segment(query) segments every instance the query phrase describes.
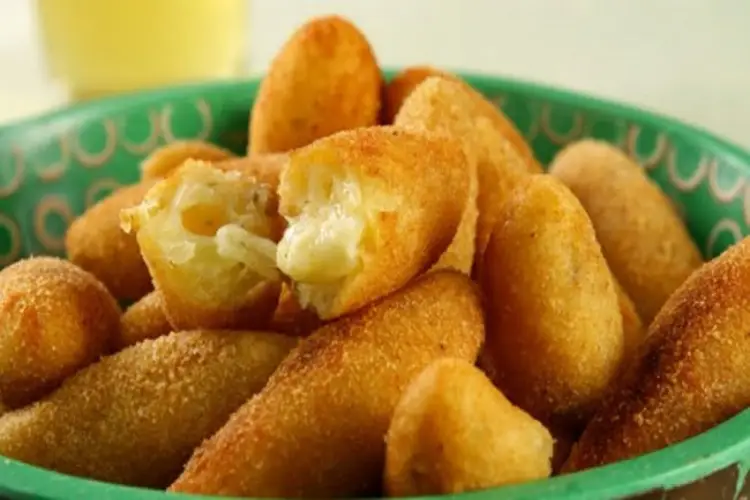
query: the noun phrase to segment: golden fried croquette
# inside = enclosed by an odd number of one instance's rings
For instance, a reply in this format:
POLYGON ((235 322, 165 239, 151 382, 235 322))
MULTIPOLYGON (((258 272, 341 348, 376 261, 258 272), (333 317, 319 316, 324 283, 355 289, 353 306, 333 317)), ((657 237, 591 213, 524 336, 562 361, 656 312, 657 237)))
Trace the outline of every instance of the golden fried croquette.
POLYGON ((217 162, 230 159, 236 156, 231 152, 213 144, 197 140, 183 140, 173 142, 160 147, 154 151, 142 161, 140 166, 142 179, 160 179, 167 176, 189 159, 200 160, 208 162, 217 162))
POLYGON ((278 188, 280 176, 282 171, 286 166, 289 158, 287 154, 283 153, 269 153, 267 154, 256 154, 245 157, 232 159, 214 163, 213 166, 221 170, 228 171, 236 170, 241 172, 256 179, 259 183, 267 185, 274 190, 278 188))
POLYGON ((617 280, 613 278, 617 295, 619 307, 622 319, 623 330, 624 350, 623 362, 627 363, 638 349, 645 338, 646 331, 633 302, 622 287, 617 280))
POLYGON ((269 330, 283 333, 294 336, 306 336, 312 332, 323 324, 322 320, 313 312, 302 307, 288 284, 283 283, 277 307, 269 325, 269 330))
POLYGON ((152 282, 134 236, 126 234, 120 229, 119 211, 138 205, 154 183, 144 182, 134 185, 120 188, 109 196, 90 208, 73 222, 68 229, 65 240, 67 256, 70 261, 93 274, 104 283, 113 295, 119 300, 136 301, 153 289, 152 282))
POLYGON ((453 82, 462 85, 473 101, 473 107, 478 108, 478 114, 493 122, 491 126, 507 140, 526 163, 527 169, 532 173, 541 173, 542 169, 531 148, 523 136, 517 129, 514 123, 500 110, 484 96, 457 75, 452 73, 427 66, 413 66, 405 69, 395 76, 387 85, 384 90, 382 121, 385 124, 395 123, 396 116, 411 93, 426 80, 432 77, 439 77, 453 82))
POLYGON ((587 215, 575 196, 559 181, 545 174, 536 174, 517 188, 503 208, 486 252, 481 280, 487 300, 487 361, 491 363, 496 384, 510 400, 544 423, 565 422, 576 425, 588 418, 618 370, 623 356, 624 343, 621 318, 615 286, 587 215))
POLYGON ((566 184, 579 199, 591 218, 605 256, 613 273, 635 304, 641 318, 646 324, 650 322, 670 295, 702 262, 700 253, 667 196, 646 175, 640 167, 614 146, 594 140, 582 140, 567 147, 558 154, 551 165, 550 173, 566 184))
POLYGON ((128 485, 163 488, 176 478, 194 448, 223 425, 232 412, 263 387, 271 374, 295 343, 293 339, 279 334, 229 331, 193 331, 173 333, 167 336, 143 341, 84 369, 69 379, 55 392, 37 403, 0 417, 0 455, 67 474, 128 485))
POLYGON ((437 261, 453 239, 466 204, 468 186, 467 159, 458 142, 446 137, 388 127, 374 127, 342 132, 317 141, 290 154, 290 161, 282 175, 279 188, 279 211, 287 219, 288 227, 278 246, 277 265, 291 279, 301 305, 314 311, 323 319, 332 319, 361 307, 399 288, 437 261))
POLYGON ((67 377, 79 369, 95 361, 110 348, 110 344, 118 334, 120 311, 118 304, 103 284, 89 273, 66 261, 48 257, 37 257, 18 262, 0 271, 0 399, 9 409, 25 405, 53 389, 67 377))
POLYGON ((432 76, 414 90, 404 103, 395 121, 395 126, 427 131, 448 135, 459 139, 470 162, 476 164, 479 187, 477 202, 478 216, 475 229, 471 229, 467 222, 467 227, 475 233, 476 258, 480 260, 501 207, 514 187, 530 174, 524 161, 486 113, 463 83, 432 76))
POLYGON ((136 232, 139 244, 156 286, 162 295, 165 313, 174 329, 248 329, 265 327, 273 314, 278 298, 281 278, 275 263, 277 242, 282 225, 276 209, 275 192, 239 171, 221 171, 204 162, 189 160, 173 174, 154 186, 140 205, 123 213, 123 228, 136 232))
POLYGON ((384 86, 381 113, 381 123, 385 125, 393 124, 398 113, 407 97, 425 80, 430 77, 435 76, 451 79, 458 79, 450 73, 428 66, 412 66, 406 68, 398 73, 384 86))
POLYGON ((651 325, 644 344, 616 387, 609 395, 588 425, 563 469, 571 472, 631 458, 666 447, 708 430, 750 406, 750 296, 750 239, 746 238, 691 275, 668 300, 651 325))
MULTIPOLYGON (((449 89, 456 88, 458 92, 464 92, 456 84, 441 80, 434 92, 428 91, 428 97, 421 92, 419 97, 412 98, 409 105, 394 126, 431 133, 441 134, 459 139, 462 143, 467 160, 466 164, 469 187, 461 221, 451 244, 432 269, 451 268, 470 274, 473 267, 476 247, 475 243, 477 230, 479 185, 478 161, 480 154, 476 147, 477 136, 474 132, 474 121, 469 108, 461 108, 461 105, 470 106, 468 96, 464 91, 465 101, 454 104, 449 101, 449 89)), ((487 168, 486 163, 481 163, 481 168, 487 168)), ((410 78, 407 73, 404 78, 410 78)))
POLYGON ((130 306, 123 314, 120 321, 120 330, 119 335, 115 342, 115 346, 118 350, 137 343, 143 340, 156 338, 170 333, 172 329, 165 312, 161 292, 157 291, 152 291, 137 302, 130 306))
POLYGON ((259 87, 250 120, 250 139, 249 150, 251 154, 284 152, 309 144, 315 140, 337 132, 376 124, 380 108, 381 73, 369 43, 361 32, 347 20, 337 16, 315 18, 301 26, 287 41, 271 63, 269 70, 259 87))
POLYGON ((322 498, 351 497, 379 491, 385 454, 384 436, 399 397, 411 379, 435 359, 448 355, 473 363, 484 335, 480 297, 469 278, 455 271, 441 271, 424 275, 407 286, 382 300, 325 326, 301 341, 275 372, 265 389, 236 412, 223 428, 196 451, 180 478, 170 487, 173 492, 283 498, 309 497, 322 498))
POLYGON ((395 409, 386 437, 386 457, 384 479, 385 490, 390 497, 452 494, 550 477, 553 448, 553 438, 545 427, 522 410, 512 405, 481 371, 465 360, 442 358, 432 363, 408 385, 395 409))

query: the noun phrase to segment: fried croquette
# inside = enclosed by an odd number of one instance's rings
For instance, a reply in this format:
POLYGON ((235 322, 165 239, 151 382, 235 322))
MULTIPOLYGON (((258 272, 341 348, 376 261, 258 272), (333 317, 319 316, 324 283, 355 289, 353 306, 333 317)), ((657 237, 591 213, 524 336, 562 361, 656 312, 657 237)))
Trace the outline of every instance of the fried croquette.
POLYGON ((250 137, 249 152, 253 154, 290 151, 337 132, 377 124, 380 107, 382 76, 372 49, 363 34, 350 22, 338 16, 329 16, 314 19, 301 26, 287 41, 271 63, 267 74, 260 84, 250 118, 250 137))
POLYGON ((119 300, 136 301, 153 289, 151 278, 142 257, 135 237, 121 231, 119 215, 121 210, 133 207, 140 203, 147 192, 152 186, 153 182, 144 182, 134 185, 120 188, 109 196, 90 208, 73 222, 67 231, 65 245, 68 259, 78 266, 90 272, 103 282, 114 296, 119 300))
POLYGON ((157 291, 152 291, 127 309, 121 317, 119 335, 115 342, 115 349, 121 349, 137 343, 143 340, 156 338, 170 333, 172 329, 165 312, 161 292, 157 291))
POLYGON ((425 80, 430 77, 435 76, 450 79, 455 79, 456 77, 450 73, 428 66, 413 66, 406 68, 397 74, 384 86, 381 113, 381 123, 385 125, 393 124, 398 113, 407 97, 425 80))
POLYGON ((416 88, 406 100, 395 120, 395 126, 449 135, 460 140, 469 161, 476 164, 479 187, 477 202, 478 216, 474 230, 476 257, 480 261, 500 209, 514 187, 528 177, 529 171, 526 164, 500 130, 477 103, 467 86, 459 82, 432 76, 416 88))
POLYGON ((280 176, 288 161, 288 155, 284 153, 270 153, 266 154, 256 154, 245 157, 232 159, 214 163, 214 167, 226 171, 241 171, 245 175, 255 178, 259 183, 268 185, 273 190, 278 189, 280 176))
POLYGON ((614 391, 610 393, 583 433, 563 470, 571 472, 631 458, 666 447, 708 430, 750 406, 750 296, 750 239, 746 238, 691 275, 668 300, 653 322, 635 361, 630 365, 614 391))
POLYGON ((152 152, 147 158, 142 161, 140 166, 142 179, 158 180, 167 176, 189 159, 211 162, 217 162, 234 158, 234 154, 228 150, 207 142, 195 140, 185 140, 172 142, 161 147, 152 152))
POLYGON ((0 271, 0 399, 7 408, 17 408, 31 402, 57 387, 64 379, 83 367, 97 360, 102 354, 107 353, 118 332, 120 312, 119 306, 106 287, 91 274, 66 261, 49 257, 37 257, 18 262, 0 271))
POLYGON ((559 181, 545 174, 536 174, 518 187, 503 208, 487 249, 481 280, 487 302, 487 362, 491 362, 496 384, 511 401, 544 423, 563 422, 576 426, 590 416, 618 370, 623 357, 624 343, 621 318, 615 286, 587 215, 575 196, 559 181))
POLYGON ((174 173, 154 186, 140 205, 122 213, 123 228, 136 232, 140 247, 157 289, 161 294, 169 323, 176 329, 249 329, 266 327, 277 304, 281 278, 275 263, 277 240, 283 226, 276 210, 275 192, 239 171, 221 171, 204 162, 189 160, 174 173))
POLYGON ((279 334, 224 331, 179 332, 137 344, 86 368, 69 379, 55 392, 37 403, 0 417, 0 455, 59 472, 103 481, 138 486, 163 488, 176 478, 194 448, 223 425, 231 413, 262 388, 271 374, 295 343, 293 339, 279 334))
POLYGON ((408 385, 395 409, 386 437, 386 457, 384 479, 385 490, 390 497, 453 494, 550 477, 553 449, 553 438, 545 427, 522 410, 511 404, 483 373, 467 361, 444 358, 433 362, 408 385))
POLYGON ((170 491, 206 494, 288 498, 305 497, 328 498, 355 496, 379 491, 385 454, 384 436, 401 393, 412 379, 434 360, 447 355, 473 363, 484 335, 482 311, 479 294, 468 277, 455 271, 439 271, 423 275, 406 287, 366 308, 326 325, 301 341, 275 372, 265 389, 236 412, 222 429, 197 450, 180 478, 170 487, 170 491))
MULTIPOLYGON (((470 274, 473 267, 476 244, 477 221, 479 216, 478 207, 479 186, 478 159, 479 154, 473 141, 475 139, 473 119, 468 115, 471 111, 467 108, 460 108, 461 105, 468 105, 468 100, 455 105, 448 102, 448 98, 442 99, 443 84, 438 84, 439 89, 427 99, 414 98, 409 107, 394 126, 454 137, 461 140, 467 160, 466 174, 469 180, 469 188, 461 221, 451 244, 432 269, 451 268, 470 274)), ((483 162, 481 168, 487 167, 483 162)))
POLYGON ((558 154, 551 165, 550 173, 566 184, 582 203, 592 221, 605 256, 613 273, 635 304, 642 320, 648 325, 670 295, 703 262, 700 253, 669 199, 639 166, 614 146, 594 140, 582 140, 567 147, 558 154))
POLYGON ((303 336, 307 336, 323 324, 322 320, 313 312, 302 307, 293 292, 289 285, 285 283, 282 286, 278 304, 271 321, 269 325, 269 330, 279 332, 298 337, 303 336))
POLYGON ((373 127, 340 132, 291 153, 289 162, 282 175, 279 188, 279 211, 287 220, 288 226, 278 246, 277 265, 290 278, 301 305, 314 311, 321 319, 328 320, 355 310, 401 287, 438 260, 453 239, 463 214, 468 192, 467 160, 459 142, 446 137, 388 127, 373 127))
POLYGON ((516 152, 526 163, 527 169, 532 173, 541 173, 542 169, 531 148, 523 136, 509 118, 483 95, 457 75, 452 73, 427 66, 413 66, 405 69, 394 77, 385 88, 383 108, 383 123, 387 124, 394 123, 397 116, 407 98, 421 83, 432 77, 439 77, 463 85, 465 90, 471 97, 480 114, 491 121, 494 129, 500 133, 512 145, 516 152))

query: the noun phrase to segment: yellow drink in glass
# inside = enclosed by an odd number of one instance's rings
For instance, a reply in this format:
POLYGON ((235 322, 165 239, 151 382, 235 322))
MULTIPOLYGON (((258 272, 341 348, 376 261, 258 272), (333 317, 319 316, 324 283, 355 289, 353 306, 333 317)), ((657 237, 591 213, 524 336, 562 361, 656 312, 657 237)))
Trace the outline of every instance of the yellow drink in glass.
POLYGON ((51 73, 65 82, 74 98, 84 98, 169 84, 198 81, 236 76, 241 72, 244 64, 247 17, 247 0, 36 0, 41 35, 51 73))

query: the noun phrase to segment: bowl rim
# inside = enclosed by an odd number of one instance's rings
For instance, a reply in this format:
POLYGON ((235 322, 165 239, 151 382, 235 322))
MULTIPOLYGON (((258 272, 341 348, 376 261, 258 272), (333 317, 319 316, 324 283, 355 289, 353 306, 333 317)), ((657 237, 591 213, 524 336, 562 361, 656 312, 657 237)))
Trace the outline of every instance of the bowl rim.
MULTIPOLYGON (((736 464, 742 471, 741 480, 750 463, 750 408, 706 432, 669 447, 628 460, 567 475, 516 485, 448 496, 419 497, 425 500, 459 498, 463 500, 491 500, 497 498, 512 498, 518 500, 553 497, 558 500, 618 498, 681 485, 736 464)), ((517 79, 474 72, 454 71, 473 85, 492 88, 502 87, 503 92, 524 94, 534 99, 563 103, 573 107, 600 111, 677 134, 706 149, 719 151, 735 160, 729 163, 750 177, 750 152, 701 128, 655 112, 574 91, 517 79)), ((130 93, 69 106, 36 116, 12 122, 0 127, 0 147, 11 145, 19 135, 32 135, 24 141, 33 141, 34 130, 62 127, 69 123, 138 106, 204 93, 242 90, 252 94, 257 90, 261 77, 247 79, 187 84, 130 93)), ((181 494, 119 485, 65 475, 5 458, 0 458, 0 489, 14 494, 49 500, 68 500, 72 498, 96 498, 100 500, 163 500, 170 497, 189 498, 181 494)), ((392 77, 398 69, 384 70, 386 78, 392 77)), ((197 500, 218 498, 206 496, 189 496, 197 500)))

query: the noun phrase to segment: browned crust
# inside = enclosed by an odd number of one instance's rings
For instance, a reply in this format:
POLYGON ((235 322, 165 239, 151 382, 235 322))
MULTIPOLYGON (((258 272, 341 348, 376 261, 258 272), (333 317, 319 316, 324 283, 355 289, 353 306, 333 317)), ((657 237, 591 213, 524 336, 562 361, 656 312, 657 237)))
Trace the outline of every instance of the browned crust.
POLYGON ((640 316, 646 324, 650 322, 670 295, 702 262, 700 253, 667 196, 648 178, 640 167, 614 146, 599 141, 583 140, 569 146, 557 155, 549 172, 566 184, 580 200, 592 220, 600 243, 612 272, 635 304, 640 316))
POLYGON ((698 270, 674 293, 654 320, 636 360, 626 372, 618 387, 610 394, 589 424, 564 468, 565 472, 572 472, 641 455, 673 444, 705 431, 750 406, 750 284, 750 239, 744 240, 698 270))
POLYGON ((135 236, 123 232, 120 227, 120 211, 134 206, 141 202, 147 192, 154 183, 146 182, 118 189, 109 196, 90 208, 73 222, 68 229, 65 240, 66 251, 69 261, 90 272, 103 282, 115 297, 122 300, 137 300, 153 289, 149 274, 140 252, 135 236))
POLYGON ((60 389, 38 403, 0 417, 0 453, 4 456, 63 473, 130 485, 163 488, 177 476, 193 449, 220 427, 234 410, 263 387, 271 373, 295 343, 293 339, 276 334, 230 331, 215 332, 195 331, 175 333, 152 340, 146 340, 86 368, 67 380, 60 389))
POLYGON ((317 141, 309 146, 293 152, 279 188, 280 213, 285 216, 295 216, 301 204, 299 186, 305 185, 309 167, 323 165, 338 173, 352 175, 363 186, 371 187, 395 203, 393 211, 380 213, 364 243, 362 270, 343 284, 329 310, 317 311, 322 319, 331 319, 361 307, 399 288, 437 261, 453 239, 465 208, 468 190, 467 160, 459 143, 449 138, 389 127, 373 127, 342 132, 317 141))
POLYGON ((278 369, 264 390, 240 409, 221 430, 197 450, 181 477, 170 487, 171 491, 210 494, 267 497, 313 497, 322 498, 351 497, 379 490, 385 451, 383 438, 399 396, 410 380, 430 362, 442 356, 451 356, 473 362, 483 337, 483 321, 479 296, 468 278, 457 272, 442 271, 425 275, 406 288, 371 306, 323 327, 302 341, 278 369))
POLYGON ((614 284, 586 213, 573 195, 563 184, 548 175, 533 175, 516 190, 504 207, 501 218, 493 233, 486 253, 481 281, 487 300, 488 333, 486 362, 491 361, 496 384, 510 400, 544 423, 556 421, 577 425, 590 416, 619 369, 623 354, 622 323, 614 284))
POLYGON ((380 107, 381 73, 373 52, 366 38, 352 23, 338 16, 328 16, 311 20, 299 28, 287 41, 271 63, 269 70, 258 90, 250 121, 250 153, 286 152, 338 131, 376 124, 380 107))
POLYGON ((39 257, 18 262, 0 271, 0 398, 7 407, 12 408, 23 406, 53 389, 68 376, 97 359, 109 349, 111 343, 118 334, 120 310, 115 300, 103 285, 92 275, 66 261, 47 257, 39 257))
POLYGON ((123 314, 120 321, 120 333, 115 343, 115 348, 119 350, 147 339, 153 339, 167 334, 172 331, 172 327, 168 320, 163 308, 163 299, 160 292, 152 291, 137 302, 130 306, 123 314))
POLYGON ((200 160, 210 162, 215 162, 227 160, 236 156, 230 151, 210 143, 196 140, 185 140, 183 141, 176 141, 165 145, 155 150, 140 163, 141 178, 145 180, 157 180, 167 176, 189 159, 200 160))

